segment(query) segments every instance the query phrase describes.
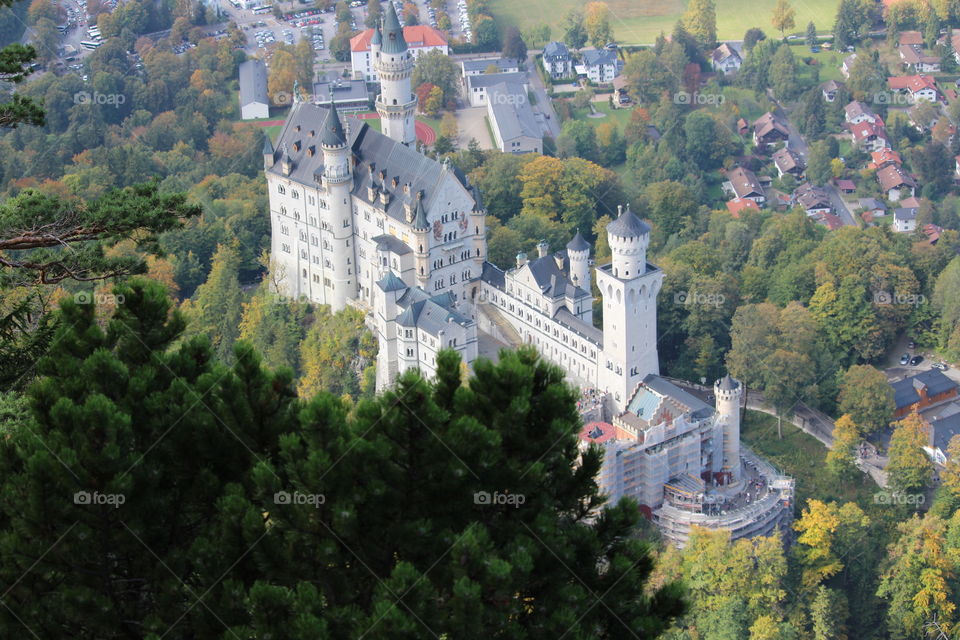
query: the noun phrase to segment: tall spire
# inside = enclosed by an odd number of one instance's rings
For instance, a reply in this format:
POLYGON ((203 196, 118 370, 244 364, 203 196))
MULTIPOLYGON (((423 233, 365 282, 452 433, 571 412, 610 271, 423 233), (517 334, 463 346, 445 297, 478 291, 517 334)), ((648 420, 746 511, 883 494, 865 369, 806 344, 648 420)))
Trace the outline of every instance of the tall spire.
POLYGON ((382 37, 379 20, 375 25, 374 30, 371 41, 371 45, 378 45, 378 46, 382 44, 382 37))
POLYGON ((403 52, 407 50, 407 45, 404 38, 402 27, 393 2, 388 0, 387 5, 387 10, 384 19, 382 52, 395 54, 403 52))
POLYGON ((333 147, 341 146, 346 143, 346 138, 343 127, 333 100, 333 96, 331 91, 327 120, 324 124, 321 140, 322 145, 333 147))

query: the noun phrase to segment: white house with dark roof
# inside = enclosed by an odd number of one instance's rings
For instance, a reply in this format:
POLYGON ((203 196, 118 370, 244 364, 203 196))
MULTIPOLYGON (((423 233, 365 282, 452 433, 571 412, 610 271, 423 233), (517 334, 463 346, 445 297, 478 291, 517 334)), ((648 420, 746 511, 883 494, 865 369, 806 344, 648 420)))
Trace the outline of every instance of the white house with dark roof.
POLYGON ((714 71, 727 75, 737 72, 742 64, 742 59, 737 49, 727 43, 721 43, 711 54, 711 65, 714 71))
POLYGON ((913 233, 916 229, 917 210, 914 208, 898 208, 894 210, 893 219, 893 231, 901 233, 913 233))
POLYGON ((542 55, 542 64, 547 74, 551 79, 556 80, 572 77, 574 74, 572 57, 566 45, 562 42, 555 41, 549 43, 544 47, 542 55))
POLYGON ((519 63, 516 59, 501 57, 499 58, 481 58, 461 61, 461 72, 463 77, 487 73, 488 69, 492 66, 496 69, 495 73, 515 73, 520 72, 519 63))
POLYGON ((269 117, 269 102, 267 88, 267 77, 266 68, 262 60, 252 59, 239 64, 239 95, 241 115, 241 119, 245 120, 265 118, 269 117))
POLYGON ((598 84, 604 84, 611 83, 615 77, 619 74, 621 67, 621 63, 615 51, 607 49, 594 49, 582 51, 583 70, 583 74, 591 81, 598 84))
POLYGON ((477 107, 486 106, 488 89, 494 85, 505 84, 519 86, 526 92, 529 88, 527 74, 523 72, 515 72, 511 73, 483 74, 464 76, 465 92, 471 107, 477 107))
POLYGON ((542 131, 530 105, 526 90, 521 85, 502 83, 489 87, 487 105, 488 116, 497 147, 504 153, 541 153, 543 148, 542 139, 542 131))

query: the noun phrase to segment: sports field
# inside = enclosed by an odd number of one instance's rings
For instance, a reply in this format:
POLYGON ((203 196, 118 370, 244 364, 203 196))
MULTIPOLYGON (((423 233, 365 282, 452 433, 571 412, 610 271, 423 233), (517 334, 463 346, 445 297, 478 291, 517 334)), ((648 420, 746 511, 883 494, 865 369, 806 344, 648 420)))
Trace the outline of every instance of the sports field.
MULTIPOLYGON (((687 4, 685 0, 606 0, 611 12, 611 23, 616 41, 626 44, 651 44, 661 31, 669 34, 687 4)), ((546 23, 552 27, 552 39, 561 39, 563 34, 562 24, 565 15, 573 8, 582 10, 588 0, 492 0, 492 10, 501 27, 517 25, 521 30, 546 23)), ((770 22, 776 0, 716 0, 718 38, 739 41, 747 29, 758 26, 769 35, 777 35, 770 22)), ((821 32, 831 30, 840 0, 791 0, 790 4, 796 12, 794 33, 803 34, 807 24, 811 19, 821 32)))

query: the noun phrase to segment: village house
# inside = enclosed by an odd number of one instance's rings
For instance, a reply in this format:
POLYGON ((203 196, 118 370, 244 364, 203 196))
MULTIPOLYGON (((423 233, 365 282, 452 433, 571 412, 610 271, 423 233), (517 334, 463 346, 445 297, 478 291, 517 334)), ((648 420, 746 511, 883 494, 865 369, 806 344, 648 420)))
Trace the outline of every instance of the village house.
POLYGON ((920 411, 933 405, 946 402, 957 397, 957 384, 937 369, 931 369, 890 384, 894 392, 895 409, 894 414, 895 419, 901 419, 915 410, 920 411))
POLYGON ((893 231, 900 233, 913 233, 916 229, 917 208, 898 208, 894 210, 893 221, 893 231))
POLYGON ((728 172, 727 177, 727 181, 724 185, 725 189, 737 198, 753 200, 758 206, 762 206, 766 201, 766 194, 757 176, 751 171, 742 167, 737 167, 728 172))
POLYGON ((897 42, 898 46, 922 46, 924 41, 923 39, 923 35, 920 31, 912 30, 907 30, 899 33, 897 42))
POLYGON ((852 101, 844 107, 845 115, 845 121, 852 125, 866 122, 883 125, 883 123, 879 116, 874 113, 867 105, 859 101, 852 101))
POLYGON ((902 64, 906 69, 915 73, 935 73, 940 71, 941 65, 941 58, 938 56, 926 54, 920 45, 909 45, 901 44, 898 49, 899 54, 902 64))
POLYGON ((788 140, 790 136, 788 127, 782 120, 771 112, 767 112, 759 118, 753 123, 753 136, 754 144, 758 145, 763 144, 774 144, 788 140))
POLYGON ((924 450, 934 463, 943 466, 949 461, 948 450, 951 438, 960 434, 960 404, 952 403, 946 410, 933 418, 930 423, 928 446, 924 447, 924 450))
POLYGON ((887 148, 885 148, 871 153, 871 162, 867 167, 871 169, 878 170, 891 165, 902 166, 902 159, 898 151, 887 148))
POLYGON ((583 62, 581 71, 578 64, 577 72, 583 74, 591 81, 598 84, 604 84, 611 83, 615 77, 619 74, 622 64, 615 51, 605 49, 583 50, 582 57, 583 62))
POLYGON ((722 43, 711 53, 711 65, 714 71, 725 75, 729 75, 738 71, 742 63, 742 59, 738 51, 732 46, 726 43, 722 43))
POLYGON ((522 72, 504 73, 471 75, 464 77, 465 89, 471 107, 486 106, 488 98, 488 90, 495 85, 502 84, 522 87, 524 94, 529 88, 527 74, 522 72))
POLYGON ((863 210, 862 218, 867 219, 867 213, 871 219, 875 217, 881 217, 886 215, 886 206, 881 201, 874 198, 860 198, 858 202, 859 208, 863 210))
POLYGON ((734 198, 727 202, 726 206, 728 210, 734 218, 739 218, 742 211, 746 210, 759 211, 760 209, 756 202, 754 200, 748 199, 734 198))
POLYGON ((913 178, 896 165, 890 165, 878 171, 876 175, 881 188, 887 199, 893 202, 899 201, 903 196, 904 193, 909 193, 909 196, 914 196, 917 185, 913 178))
POLYGON ((793 204, 802 207, 809 217, 817 214, 830 213, 833 209, 831 198, 825 189, 813 185, 809 183, 805 183, 796 189, 792 195, 793 204))
POLYGON ((829 80, 821 85, 821 89, 823 98, 826 102, 831 103, 835 101, 838 93, 845 88, 845 83, 839 82, 833 80, 829 80))
POLYGON ((267 87, 267 72, 263 61, 255 58, 239 64, 239 93, 241 112, 241 119, 245 120, 269 117, 269 103, 267 87))
POLYGON ((909 100, 914 103, 924 100, 931 102, 942 101, 942 96, 937 87, 936 80, 931 76, 920 74, 921 75, 899 76, 893 76, 888 78, 888 87, 892 90, 907 95, 909 100))
POLYGON ((868 152, 873 152, 885 149, 890 148, 891 144, 886 132, 885 128, 881 125, 868 122, 861 122, 850 126, 852 140, 854 145, 859 147, 868 152))
POLYGON ((805 165, 801 157, 791 149, 785 147, 777 150, 773 155, 772 158, 778 173, 778 177, 781 178, 787 174, 793 175, 798 180, 802 178, 805 167, 805 165))
POLYGON ((563 42, 554 41, 549 43, 544 47, 542 57, 542 64, 549 77, 554 80, 573 77, 573 63, 571 54, 563 42))
POLYGON ((486 58, 463 60, 461 63, 461 71, 463 76, 478 75, 486 73, 491 66, 495 69, 495 73, 516 73, 520 71, 518 60, 511 58, 505 58, 501 57, 496 59, 486 58))

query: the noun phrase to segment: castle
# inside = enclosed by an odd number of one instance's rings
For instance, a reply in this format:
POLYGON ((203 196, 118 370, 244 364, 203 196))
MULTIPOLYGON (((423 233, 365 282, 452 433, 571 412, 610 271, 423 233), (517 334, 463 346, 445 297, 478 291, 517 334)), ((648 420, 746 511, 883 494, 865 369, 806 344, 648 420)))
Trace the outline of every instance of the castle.
MULTIPOLYGON (((414 110, 417 102, 410 85, 414 62, 392 3, 387 3, 382 28, 375 28, 370 49, 382 89, 375 102, 382 128, 380 133, 361 120, 342 121, 334 106, 295 102, 275 146, 267 138, 262 149, 271 216, 273 276, 280 294, 328 305, 334 312, 350 305, 363 310, 378 341, 377 389, 387 388, 403 371, 416 368, 429 377, 435 373, 437 352, 444 348, 455 349, 469 366, 479 355, 481 341, 507 345, 530 344, 565 371, 570 381, 602 397, 600 416, 615 416, 617 449, 640 460, 655 459, 651 446, 665 461, 650 478, 642 504, 667 523, 671 504, 660 497, 674 478, 695 477, 705 491, 720 482, 729 492, 740 472, 739 433, 724 433, 720 425, 730 409, 695 419, 696 411, 673 410, 659 414, 662 424, 651 424, 652 415, 636 414, 637 394, 660 382, 657 348, 656 303, 663 279, 662 271, 646 260, 650 228, 626 206, 606 228, 612 258, 608 264, 592 265, 589 244, 578 231, 566 246, 555 251, 542 241, 533 259, 521 253, 506 271, 486 261, 485 212, 480 194, 460 170, 427 157, 415 149, 414 110), (602 298, 602 329, 593 326, 593 276, 602 298)), ((619 453, 610 453, 605 472, 627 474, 619 453)), ((616 496, 635 494, 613 484, 606 489, 616 496)))

